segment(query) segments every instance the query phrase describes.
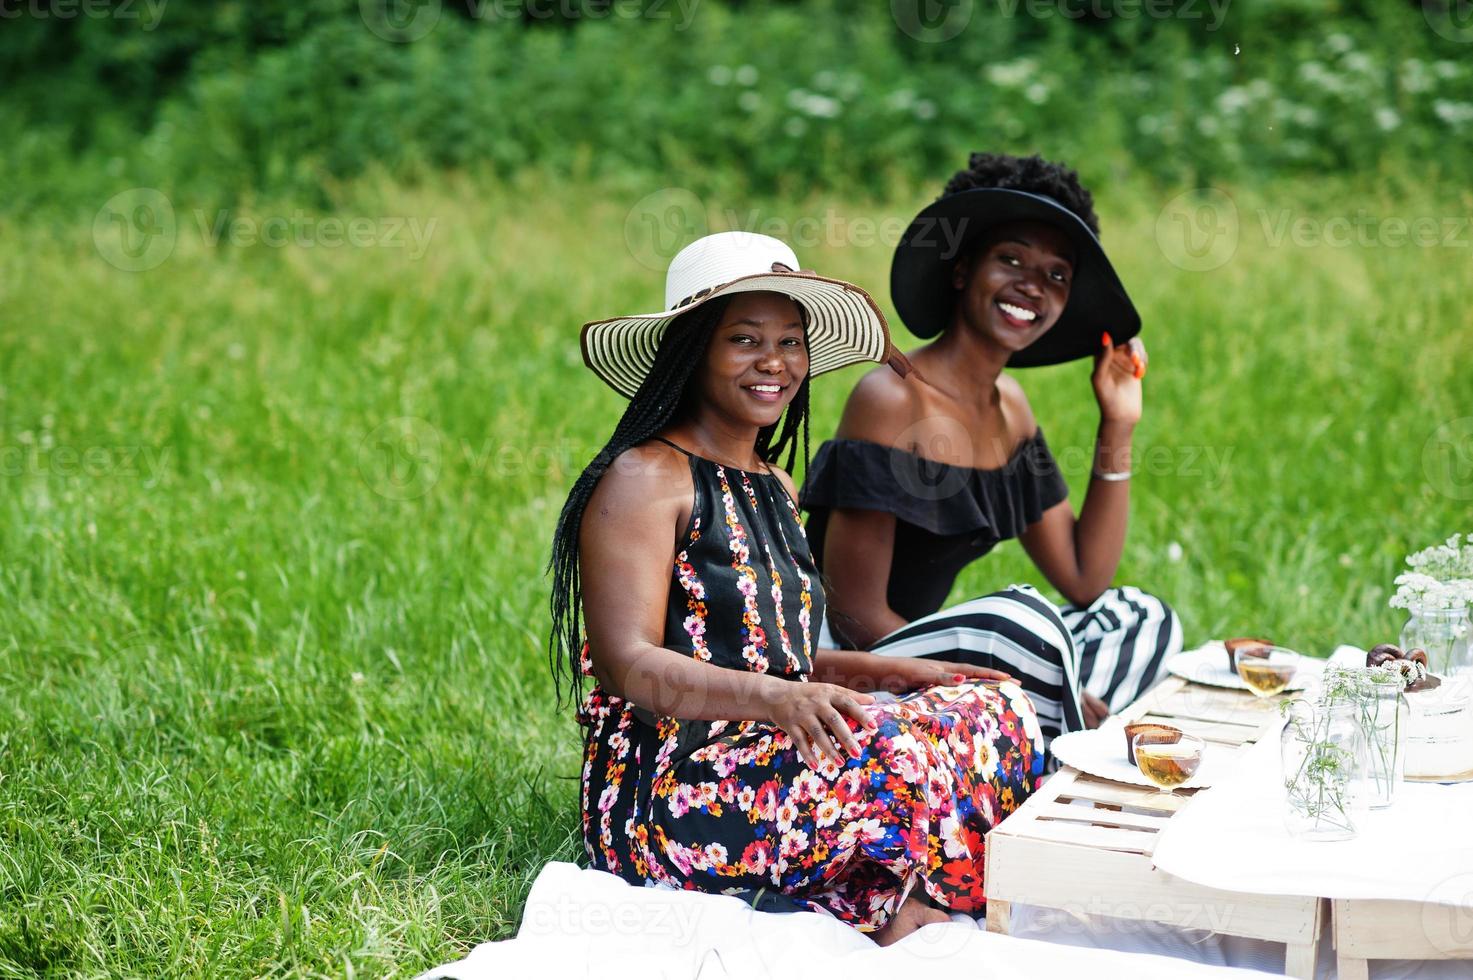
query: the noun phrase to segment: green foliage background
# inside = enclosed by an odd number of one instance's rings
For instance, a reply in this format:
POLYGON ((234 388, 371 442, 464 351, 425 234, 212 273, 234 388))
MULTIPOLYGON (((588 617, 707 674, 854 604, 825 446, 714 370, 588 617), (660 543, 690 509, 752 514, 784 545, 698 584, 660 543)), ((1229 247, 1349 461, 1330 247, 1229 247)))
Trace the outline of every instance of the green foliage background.
MULTIPOLYGON (((688 26, 614 16, 474 18, 448 2, 425 37, 387 41, 371 2, 168 3, 151 30, 136 18, 25 15, 0 26, 0 677, 0 977, 407 975, 514 931, 529 882, 549 859, 578 859, 576 728, 554 699, 544 657, 546 543, 569 482, 607 433, 621 403, 582 370, 573 336, 582 320, 657 306, 668 244, 641 238, 642 201, 694 200, 707 228, 832 221, 842 232, 798 247, 805 264, 871 287, 884 306, 891 242, 853 230, 912 215, 974 148, 1038 152, 1076 164, 1096 193, 1108 246, 1146 321, 1152 359, 1129 538, 1119 577, 1170 598, 1194 643, 1229 632, 1264 632, 1313 653, 1393 638, 1402 618, 1385 603, 1401 555, 1466 528, 1473 469, 1440 469, 1447 432, 1471 438, 1467 245, 1443 244, 1440 232, 1471 215, 1468 46, 1439 34, 1415 6, 1304 1, 1232 5, 1217 31, 1191 19, 1068 20, 975 3, 967 30, 942 44, 910 38, 882 4, 700 2, 688 26), (431 230, 424 250, 211 240, 213 226, 286 217, 319 231, 329 219, 412 220, 431 230), (1231 255, 1204 272, 1183 268, 1162 223, 1180 193, 1209 184, 1229 193, 1240 223, 1231 255), (163 194, 179 221, 159 264, 129 272, 100 216, 117 193, 142 186, 163 194), (1372 236, 1339 243, 1278 233, 1301 222, 1321 231, 1363 211, 1372 236), (1432 220, 1439 242, 1388 246, 1377 227, 1432 220)), ((1079 499, 1096 418, 1085 365, 1018 372, 1079 499)), ((965 572, 956 598, 1038 576, 1013 544, 965 572)), ((857 368, 815 386, 815 434, 831 431, 857 368)))
POLYGON ((917 3, 788 2, 523 0, 384 0, 189 4, 127 0, 110 17, 11 17, 0 34, 1 123, 14 210, 89 195, 103 183, 149 186, 218 204, 278 193, 327 201, 338 181, 370 170, 421 180, 446 167, 506 176, 532 166, 581 180, 625 173, 681 174, 699 193, 716 188, 794 194, 817 188, 885 195, 943 174, 980 142, 1013 152, 1046 149, 1098 178, 1142 177, 1174 183, 1253 182, 1290 173, 1467 178, 1473 165, 1473 31, 1440 7, 1330 0, 1269 0, 1213 6, 1205 0, 958 0, 936 5, 966 25, 954 37, 896 13, 917 3))

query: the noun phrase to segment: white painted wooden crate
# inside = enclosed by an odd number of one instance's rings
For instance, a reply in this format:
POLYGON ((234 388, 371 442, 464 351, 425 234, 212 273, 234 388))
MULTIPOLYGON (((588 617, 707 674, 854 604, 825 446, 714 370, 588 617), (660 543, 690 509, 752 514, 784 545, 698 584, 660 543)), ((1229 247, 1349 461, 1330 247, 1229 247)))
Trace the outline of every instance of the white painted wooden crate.
MULTIPOLYGON (((988 931, 1007 933, 1012 903, 1079 913, 1148 921, 1282 943, 1287 945, 1285 973, 1306 980, 1314 977, 1316 951, 1328 904, 1319 898, 1257 895, 1206 888, 1156 870, 1151 859, 1157 835, 1178 810, 1188 805, 1196 791, 1179 790, 1173 795, 1101 779, 1065 767, 988 835, 986 857, 988 931)), ((1253 741, 1277 719, 1277 700, 1259 700, 1248 692, 1197 685, 1172 676, 1120 714, 1125 721, 1160 721, 1217 743, 1239 747, 1253 741)))

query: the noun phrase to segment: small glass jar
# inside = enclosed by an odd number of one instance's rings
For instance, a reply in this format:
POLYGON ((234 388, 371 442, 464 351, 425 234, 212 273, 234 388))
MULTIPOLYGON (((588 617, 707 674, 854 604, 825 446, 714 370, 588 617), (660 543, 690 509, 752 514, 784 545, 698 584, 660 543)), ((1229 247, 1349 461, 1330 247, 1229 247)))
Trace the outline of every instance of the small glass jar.
POLYGON ((1305 840, 1324 841, 1348 840, 1356 836, 1368 810, 1370 794, 1367 784, 1367 746, 1358 704, 1341 700, 1326 706, 1300 700, 1293 703, 1281 735, 1281 757, 1285 790, 1284 823, 1291 835, 1305 840))
POLYGON ((1403 650, 1422 648, 1428 656, 1428 669, 1431 673, 1449 677, 1465 672, 1473 673, 1473 652, 1470 648, 1470 628, 1469 607, 1465 605, 1448 608, 1409 608, 1409 617, 1400 634, 1400 644, 1403 650))
POLYGON ((1371 683, 1366 685, 1366 696, 1361 706, 1363 732, 1367 743, 1367 778, 1368 804, 1371 809, 1385 808, 1392 804, 1404 780, 1410 722, 1410 708, 1400 680, 1386 683, 1371 683))

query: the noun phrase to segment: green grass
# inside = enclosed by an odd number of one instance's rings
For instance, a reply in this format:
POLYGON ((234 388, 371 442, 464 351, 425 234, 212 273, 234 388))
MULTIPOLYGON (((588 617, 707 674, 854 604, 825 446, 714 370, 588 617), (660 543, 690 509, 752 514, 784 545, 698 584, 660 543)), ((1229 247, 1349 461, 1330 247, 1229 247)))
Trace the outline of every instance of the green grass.
MULTIPOLYGON (((438 220, 422 259, 389 248, 208 247, 181 202, 181 234, 170 258, 149 272, 123 272, 99 258, 88 213, 70 224, 0 226, 0 451, 0 976, 405 975, 512 932, 529 883, 546 860, 577 858, 577 730, 556 701, 544 662, 545 556, 550 529, 571 476, 610 428, 621 403, 580 367, 575 330, 583 319, 658 306, 663 281, 625 247, 626 210, 651 187, 484 186, 455 180, 427 190, 368 183, 344 192, 344 214, 438 220)), ((1468 507, 1423 470, 1423 450, 1440 425, 1470 413, 1468 248, 1269 246, 1255 209, 1295 208, 1296 215, 1468 216, 1469 201, 1397 200, 1304 186, 1237 196, 1243 234, 1233 259, 1212 273, 1187 273, 1165 261, 1153 234, 1165 194, 1123 191, 1102 201, 1108 244, 1147 319, 1152 363, 1139 450, 1161 453, 1136 479, 1131 533, 1119 578, 1166 595, 1183 615, 1191 643, 1228 632, 1262 632, 1314 652, 1393 638, 1401 620, 1385 601, 1400 556, 1467 526, 1468 507)), ((1077 491, 1096 415, 1082 363, 1019 375, 1077 491)), ((888 245, 800 248, 805 264, 885 291, 888 245)), ((902 202, 761 202, 762 215, 908 216, 922 196, 902 202)), ((1012 545, 966 573, 957 597, 1039 577, 1012 545)), ((829 432, 857 369, 817 386, 816 429, 829 432)))

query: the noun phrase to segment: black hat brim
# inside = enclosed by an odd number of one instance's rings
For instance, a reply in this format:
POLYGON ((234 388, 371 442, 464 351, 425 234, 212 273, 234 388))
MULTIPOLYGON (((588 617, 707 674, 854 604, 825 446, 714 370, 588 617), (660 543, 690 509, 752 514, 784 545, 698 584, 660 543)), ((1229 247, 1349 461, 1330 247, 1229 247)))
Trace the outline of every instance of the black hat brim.
POLYGON ((1011 189, 981 188, 951 194, 929 205, 912 222, 896 248, 891 271, 891 299, 908 330, 921 339, 937 336, 951 321, 958 293, 952 282, 953 267, 976 239, 998 224, 1028 221, 1044 222, 1066 233, 1074 247, 1074 267, 1068 302, 1057 322, 1037 341, 1010 356, 1009 367, 1045 366, 1094 355, 1101 347, 1101 332, 1108 332, 1117 345, 1140 333, 1141 319, 1094 233, 1078 216, 1049 197, 1011 189))

